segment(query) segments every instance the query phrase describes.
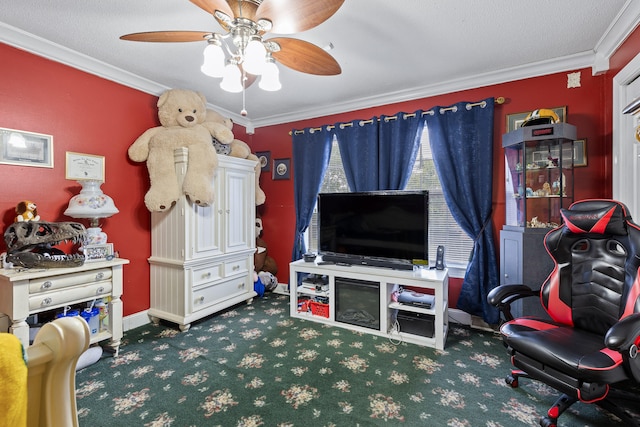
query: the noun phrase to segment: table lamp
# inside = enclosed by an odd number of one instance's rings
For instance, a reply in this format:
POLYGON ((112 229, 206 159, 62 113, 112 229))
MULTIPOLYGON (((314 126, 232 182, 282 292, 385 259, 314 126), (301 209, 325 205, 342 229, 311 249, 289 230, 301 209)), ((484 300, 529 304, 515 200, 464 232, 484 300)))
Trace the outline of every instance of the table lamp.
POLYGON ((99 219, 109 217, 119 212, 114 203, 111 197, 103 193, 100 187, 104 181, 94 180, 83 180, 77 182, 83 187, 79 194, 74 196, 70 199, 68 207, 64 213, 67 216, 74 218, 86 218, 90 220, 90 226, 87 230, 87 238, 86 245, 90 245, 103 244, 107 243, 107 235, 102 230, 99 225, 99 219))

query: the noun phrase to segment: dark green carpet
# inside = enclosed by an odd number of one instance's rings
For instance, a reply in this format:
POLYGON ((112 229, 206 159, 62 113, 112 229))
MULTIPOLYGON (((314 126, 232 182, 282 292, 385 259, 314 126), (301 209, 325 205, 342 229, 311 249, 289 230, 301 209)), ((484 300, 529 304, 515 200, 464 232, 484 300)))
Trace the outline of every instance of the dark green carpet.
MULTIPOLYGON (((497 427, 534 426, 556 398, 556 391, 535 382, 522 379, 520 389, 511 389, 503 380, 511 367, 500 339, 495 334, 455 326, 450 329, 445 352, 410 344, 394 343, 387 339, 290 318, 287 296, 268 294, 250 305, 241 305, 194 324, 189 331, 182 333, 171 324, 149 325, 127 332, 118 359, 106 355, 97 363, 77 372, 76 384, 81 427, 150 426, 182 427, 201 426, 306 426, 474 426, 497 427)), ((560 418, 559 426, 614 426, 622 425, 610 416, 589 405, 577 404, 560 418)))

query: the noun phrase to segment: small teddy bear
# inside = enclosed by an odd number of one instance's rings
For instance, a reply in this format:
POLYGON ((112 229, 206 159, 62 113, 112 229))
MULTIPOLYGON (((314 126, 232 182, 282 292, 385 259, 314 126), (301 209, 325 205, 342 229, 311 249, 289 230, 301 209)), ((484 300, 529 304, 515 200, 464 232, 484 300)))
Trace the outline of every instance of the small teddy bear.
POLYGON ((37 205, 33 201, 27 200, 19 202, 15 209, 16 215, 14 222, 29 221, 40 221, 40 216, 37 211, 37 205))
MULTIPOLYGON (((255 172, 255 202, 256 206, 264 204, 266 200, 266 196, 263 190, 261 189, 259 180, 262 167, 257 156, 251 152, 249 145, 239 139, 234 139, 230 142, 225 142, 214 137, 212 142, 218 154, 227 155, 234 157, 252 160, 257 162, 254 168, 255 172)), ((217 125, 223 125, 232 132, 233 122, 230 118, 225 118, 220 114, 209 108, 204 126, 217 125)))
POLYGON ((217 154, 211 143, 212 136, 224 143, 230 143, 233 139, 233 133, 223 124, 213 124, 203 125, 206 118, 206 99, 202 94, 190 90, 172 89, 162 93, 157 102, 159 120, 162 125, 147 130, 129 147, 128 152, 130 159, 136 162, 146 161, 151 186, 145 196, 145 204, 149 211, 165 211, 172 207, 183 193, 194 203, 200 206, 210 206, 213 202, 213 177, 218 164, 217 154), (181 189, 178 181, 174 165, 174 150, 181 147, 188 147, 188 164, 181 189))

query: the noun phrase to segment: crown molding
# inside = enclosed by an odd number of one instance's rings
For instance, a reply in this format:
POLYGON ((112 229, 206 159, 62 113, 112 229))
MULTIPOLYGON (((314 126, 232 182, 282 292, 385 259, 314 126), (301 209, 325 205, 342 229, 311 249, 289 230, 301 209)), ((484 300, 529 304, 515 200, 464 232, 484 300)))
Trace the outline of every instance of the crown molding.
MULTIPOLYGON (((610 57, 619 47, 640 22, 640 1, 628 0, 614 21, 597 44, 595 50, 572 55, 567 57, 527 64, 498 71, 477 75, 471 78, 458 79, 432 85, 404 89, 400 91, 362 98, 339 104, 334 104, 329 107, 312 108, 291 114, 276 115, 253 121, 236 113, 208 104, 208 106, 231 118, 236 123, 252 130, 256 128, 342 113, 384 105, 440 95, 459 91, 567 71, 591 67, 594 75, 608 70, 610 57)), ((0 22, 0 40, 9 45, 92 74, 111 81, 157 96, 170 88, 72 50, 9 25, 0 22)))

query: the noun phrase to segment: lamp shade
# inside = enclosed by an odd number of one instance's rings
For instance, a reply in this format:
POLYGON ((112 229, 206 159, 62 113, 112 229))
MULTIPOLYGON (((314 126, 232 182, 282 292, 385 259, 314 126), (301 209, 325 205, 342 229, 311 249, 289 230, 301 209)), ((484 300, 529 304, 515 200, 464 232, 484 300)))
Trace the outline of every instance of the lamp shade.
POLYGON ((73 218, 107 218, 119 212, 114 203, 111 197, 103 193, 100 187, 103 182, 95 180, 78 181, 82 188, 79 194, 74 196, 70 199, 68 207, 63 214, 73 218))

